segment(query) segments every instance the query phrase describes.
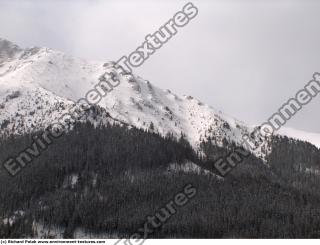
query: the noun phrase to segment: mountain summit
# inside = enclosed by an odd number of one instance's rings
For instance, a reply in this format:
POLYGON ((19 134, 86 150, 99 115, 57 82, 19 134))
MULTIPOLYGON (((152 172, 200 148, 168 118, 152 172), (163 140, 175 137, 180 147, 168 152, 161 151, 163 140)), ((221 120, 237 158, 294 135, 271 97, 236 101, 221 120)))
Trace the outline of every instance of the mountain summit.
POLYGON ((16 54, 22 51, 22 49, 18 46, 7 40, 0 38, 0 63, 1 63, 9 59, 10 59, 14 58, 16 54))
MULTIPOLYGON (((8 41, 0 39, 0 121, 1 135, 22 134, 43 129, 47 127, 70 109, 81 98, 99 82, 99 78, 106 72, 116 72, 113 62, 92 62, 70 56, 58 51, 45 48, 35 48, 22 49, 8 41)), ((213 140, 217 145, 221 145, 225 141, 239 145, 242 141, 242 136, 252 133, 254 128, 224 114, 190 96, 180 96, 168 90, 163 90, 138 76, 127 74, 118 74, 120 82, 119 86, 109 93, 99 102, 99 106, 106 112, 98 117, 86 118, 93 123, 105 123, 114 120, 139 128, 152 130, 156 133, 163 135, 170 133, 177 137, 183 134, 194 147, 198 147, 202 140, 213 140)), ((254 154, 263 159, 270 150, 267 146, 254 154)))

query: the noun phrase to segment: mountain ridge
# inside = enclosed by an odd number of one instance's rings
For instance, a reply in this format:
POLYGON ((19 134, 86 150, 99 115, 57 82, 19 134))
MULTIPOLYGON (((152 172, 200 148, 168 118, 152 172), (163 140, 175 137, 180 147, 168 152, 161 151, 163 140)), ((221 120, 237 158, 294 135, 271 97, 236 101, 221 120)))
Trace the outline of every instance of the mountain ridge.
MULTIPOLYGON (((67 112, 82 97, 99 82, 99 78, 106 72, 117 72, 114 62, 90 62, 83 59, 73 57, 52 49, 35 47, 26 49, 22 49, 16 45, 4 39, 0 39, 0 77, 0 125, 2 134, 21 134, 36 130, 40 130, 47 127, 60 116, 67 112)), ((98 105, 105 110, 105 114, 100 116, 99 124, 117 120, 138 128, 149 130, 152 123, 155 132, 161 135, 172 134, 178 138, 182 133, 195 148, 204 140, 213 139, 217 145, 222 145, 225 140, 241 146, 243 136, 252 133, 256 127, 247 125, 243 122, 226 115, 190 96, 180 96, 169 91, 161 89, 138 76, 131 74, 117 74, 121 84, 101 100, 98 105)), ((263 159, 271 152, 268 144, 265 148, 259 150, 253 154, 263 159)), ((88 117, 84 120, 95 121, 94 117, 88 117)))

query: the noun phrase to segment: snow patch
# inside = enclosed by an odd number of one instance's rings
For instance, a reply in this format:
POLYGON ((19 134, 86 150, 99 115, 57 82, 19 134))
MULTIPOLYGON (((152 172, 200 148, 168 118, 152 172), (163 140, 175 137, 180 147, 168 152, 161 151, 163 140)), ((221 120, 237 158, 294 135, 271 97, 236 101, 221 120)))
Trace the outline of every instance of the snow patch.
POLYGON ((281 136, 285 136, 299 140, 308 142, 314 145, 319 149, 320 149, 320 134, 316 133, 312 133, 296 129, 283 127, 276 133, 281 136))
POLYGON ((75 189, 75 187, 78 182, 79 177, 78 174, 73 174, 69 176, 68 176, 64 179, 63 186, 63 188, 67 188, 69 187, 73 189, 74 187, 75 189))
POLYGON ((176 172, 177 173, 181 172, 186 173, 193 173, 199 175, 203 175, 212 176, 220 180, 223 180, 223 178, 207 170, 203 169, 194 163, 189 161, 182 164, 174 163, 170 164, 169 168, 168 166, 168 171, 176 172))

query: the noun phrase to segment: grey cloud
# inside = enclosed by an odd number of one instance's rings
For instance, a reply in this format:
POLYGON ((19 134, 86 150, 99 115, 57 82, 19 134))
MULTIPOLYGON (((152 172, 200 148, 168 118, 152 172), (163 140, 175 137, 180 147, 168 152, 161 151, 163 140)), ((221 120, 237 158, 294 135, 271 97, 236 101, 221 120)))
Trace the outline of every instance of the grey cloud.
MULTIPOLYGON (((311 79, 313 72, 320 71, 318 46, 320 42, 319 26, 320 18, 319 12, 320 1, 292 1, 287 0, 273 1, 233 0, 222 1, 196 0, 192 2, 199 8, 199 15, 153 56, 141 67, 137 69, 137 73, 160 87, 168 88, 181 94, 190 94, 219 109, 244 121, 254 124, 258 124, 264 121, 278 109, 287 99, 291 97, 311 79)), ((145 35, 152 33, 174 15, 187 2, 183 1, 128 1, 92 1, 86 0, 74 1, 0 0, 0 36, 24 46, 47 46, 70 54, 89 59, 108 60, 115 60, 131 52, 143 42, 145 35)), ((316 99, 288 123, 289 126, 315 132, 320 132, 320 116, 316 113, 319 109, 319 99, 316 99)))

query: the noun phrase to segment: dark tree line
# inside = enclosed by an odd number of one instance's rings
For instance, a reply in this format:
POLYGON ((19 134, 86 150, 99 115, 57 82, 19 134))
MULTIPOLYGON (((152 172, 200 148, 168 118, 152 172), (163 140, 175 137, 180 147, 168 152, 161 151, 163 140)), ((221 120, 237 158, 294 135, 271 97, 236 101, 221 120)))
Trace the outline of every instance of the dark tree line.
MULTIPOLYGON (((114 125, 96 128, 89 124, 78 124, 75 129, 62 137, 37 159, 31 163, 17 176, 12 178, 1 168, 0 173, 0 238, 17 238, 35 236, 34 222, 44 224, 47 229, 56 226, 63 228, 63 237, 73 238, 75 229, 80 227, 92 233, 115 233, 122 237, 127 237, 141 227, 147 215, 151 215, 171 199, 185 184, 190 183, 197 187, 197 197, 180 210, 164 225, 153 233, 152 237, 205 238, 275 238, 280 237, 297 238, 320 237, 320 205, 319 176, 305 171, 306 168, 317 168, 319 164, 319 150, 310 144, 283 138, 274 138, 272 145, 273 150, 268 160, 268 165, 252 155, 239 164, 222 182, 211 176, 200 175, 193 173, 169 172, 168 168, 171 163, 182 164, 186 161, 191 161, 207 169, 212 169, 210 164, 219 157, 229 154, 237 146, 224 142, 223 147, 218 147, 210 141, 202 142, 201 147, 202 154, 195 152, 183 136, 178 140, 170 135, 163 137, 151 132, 114 125), (1 221, 10 217, 15 217, 13 224, 1 221), (23 211, 23 215, 16 215, 19 210, 23 211)), ((0 141, 0 158, 1 162, 30 144, 32 139, 30 134, 0 141)))

